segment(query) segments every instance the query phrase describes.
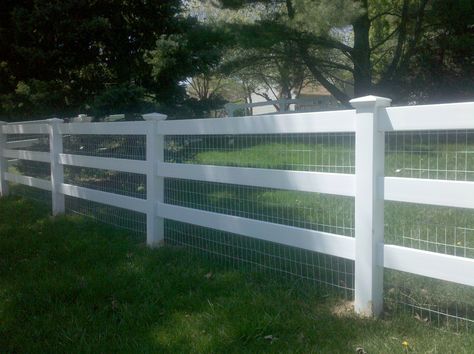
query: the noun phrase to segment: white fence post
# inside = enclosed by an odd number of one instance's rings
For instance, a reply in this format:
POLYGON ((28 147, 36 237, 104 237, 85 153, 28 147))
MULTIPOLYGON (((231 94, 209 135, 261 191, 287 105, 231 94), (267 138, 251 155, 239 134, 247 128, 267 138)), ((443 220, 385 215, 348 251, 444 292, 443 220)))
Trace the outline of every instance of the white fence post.
POLYGON ((59 163, 59 154, 63 152, 63 145, 62 136, 59 130, 59 125, 63 123, 63 119, 54 118, 48 119, 49 129, 50 151, 50 157, 52 196, 52 215, 55 216, 65 212, 65 199, 64 195, 61 191, 61 186, 64 182, 64 172, 63 165, 59 163))
POLYGON ((162 245, 164 241, 164 219, 156 216, 156 208, 157 202, 164 202, 164 178, 157 175, 157 168, 158 162, 164 162, 164 136, 159 134, 158 127, 158 121, 164 120, 168 117, 164 114, 154 113, 144 114, 143 118, 147 121, 149 125, 146 136, 146 155, 148 168, 147 175, 147 201, 148 205, 147 218, 147 245, 153 247, 162 245))
POLYGON ((380 110, 390 105, 391 99, 373 96, 366 96, 349 101, 356 110, 355 169, 356 190, 355 195, 355 298, 354 308, 357 313, 367 316, 377 316, 383 311, 383 253, 384 231, 384 201, 383 188, 385 140, 383 131, 379 130, 378 118, 380 110))
POLYGON ((6 124, 6 122, 0 121, 0 196, 7 196, 9 191, 8 190, 8 183, 6 179, 5 178, 5 172, 6 174, 8 168, 8 164, 7 159, 3 156, 3 152, 6 147, 6 134, 4 134, 2 130, 2 126, 6 124))

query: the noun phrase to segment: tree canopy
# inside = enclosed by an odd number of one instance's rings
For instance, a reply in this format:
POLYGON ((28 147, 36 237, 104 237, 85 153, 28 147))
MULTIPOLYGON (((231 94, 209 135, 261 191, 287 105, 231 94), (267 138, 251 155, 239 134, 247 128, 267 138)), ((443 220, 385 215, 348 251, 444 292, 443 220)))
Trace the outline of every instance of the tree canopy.
POLYGON ((185 97, 185 90, 181 82, 194 73, 202 71, 215 60, 216 52, 212 50, 219 41, 195 21, 183 15, 183 2, 179 0, 106 0, 102 1, 86 0, 28 0, 22 1, 6 0, 1 3, 0 20, 0 114, 3 119, 15 119, 56 114, 67 116, 79 113, 90 113, 98 116, 111 113, 126 112, 136 112, 157 104, 172 106, 181 104, 185 97))
POLYGON ((263 55, 269 52, 278 53, 282 45, 291 48, 295 63, 303 63, 314 79, 327 89, 335 98, 347 105, 350 97, 377 94, 391 97, 396 101, 428 101, 438 100, 442 94, 448 99, 465 99, 474 93, 473 81, 474 53, 474 0, 455 0, 446 2, 442 0, 398 0, 394 1, 374 0, 219 0, 221 7, 234 10, 259 5, 266 7, 266 14, 252 24, 228 23, 239 39, 235 43, 249 53, 259 52, 263 55), (347 84, 352 85, 353 90, 346 90, 347 84))
POLYGON ((21 0, 3 0, 0 7, 0 120, 11 120, 66 116, 87 113, 98 117, 113 113, 138 113, 152 109, 190 117, 207 115, 213 109, 225 102, 225 86, 233 80, 241 84, 245 96, 259 85, 276 88, 275 96, 288 97, 306 82, 311 81, 323 86, 339 101, 347 105, 350 98, 370 94, 392 97, 395 102, 433 102, 472 99, 474 92, 474 0, 166 0, 21 0))

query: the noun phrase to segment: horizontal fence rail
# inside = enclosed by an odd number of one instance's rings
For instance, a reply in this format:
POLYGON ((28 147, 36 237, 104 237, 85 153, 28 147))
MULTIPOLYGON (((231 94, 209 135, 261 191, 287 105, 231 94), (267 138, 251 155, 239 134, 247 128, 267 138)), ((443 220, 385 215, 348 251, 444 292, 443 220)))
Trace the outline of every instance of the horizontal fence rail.
POLYGON ((285 114, 225 119, 165 120, 163 115, 147 114, 146 121, 103 123, 62 123, 59 119, 38 123, 0 124, 0 195, 8 195, 8 181, 52 192, 54 214, 64 212, 64 195, 146 214, 147 241, 150 246, 164 241, 164 220, 166 219, 351 260, 355 262, 355 310, 361 314, 376 315, 382 311, 383 285, 383 269, 386 268, 474 287, 474 259, 384 243, 384 201, 420 204, 474 210, 474 182, 466 180, 444 180, 440 179, 393 177, 384 175, 385 132, 393 132, 474 130, 474 103, 397 107, 388 107, 391 100, 370 96, 350 101, 356 110, 309 113, 285 114), (165 136, 208 135, 266 135, 320 133, 343 133, 355 133, 355 174, 298 171, 249 167, 224 166, 165 161, 165 136), (254 219, 166 203, 164 182, 166 178, 219 184, 228 186, 265 188, 277 190, 316 193, 353 198, 355 202, 355 238, 337 234, 254 219), (146 137, 146 160, 72 154, 63 152, 62 138, 76 135, 100 135, 109 136, 140 135, 146 137), (64 183, 63 166, 70 166, 135 174, 146 176, 146 199, 133 197, 72 184, 64 183), (36 161, 51 164, 51 180, 15 174, 8 170, 8 160, 36 161), (23 140, 7 141, 8 134, 47 134, 50 142, 50 152, 30 151, 40 140, 27 137, 23 140))
POLYGON ((381 111, 380 124, 379 129, 386 132, 393 131, 415 131, 438 130, 459 130, 474 129, 474 121, 473 117, 474 103, 468 103, 444 104, 400 107, 391 107, 381 111))
POLYGON ((39 139, 24 139, 26 140, 22 140, 9 142, 6 143, 6 148, 10 149, 14 149, 31 147, 39 143, 39 139))
POLYGON ((102 123, 75 123, 63 124, 60 128, 60 134, 83 135, 145 135, 147 131, 147 126, 142 123, 144 122, 136 122, 124 122, 102 123))
POLYGON ((158 163, 158 175, 162 177, 185 179, 231 184, 300 191, 320 193, 347 196, 355 196, 354 180, 354 176, 345 174, 293 171, 235 167, 183 164, 172 163, 158 163))
POLYGON ((50 153, 46 152, 31 151, 23 150, 16 150, 4 149, 3 152, 3 157, 14 159, 18 159, 34 161, 45 162, 49 163, 50 161, 50 153))
POLYGON ((164 218, 183 222, 255 238, 327 254, 348 259, 354 259, 354 238, 343 236, 312 230, 277 224, 235 216, 199 210, 161 203, 157 205, 157 215, 164 218))
POLYGON ((127 159, 103 157, 87 156, 76 155, 70 154, 64 154, 60 153, 59 156, 59 163, 63 165, 77 166, 82 167, 110 170, 120 171, 124 172, 137 173, 145 174, 148 167, 145 161, 127 159))
POLYGON ((342 111, 292 114, 275 115, 254 117, 243 117, 228 119, 206 119, 163 121, 158 123, 158 131, 164 135, 213 135, 266 134, 314 133, 354 132, 354 122, 355 112, 351 110, 349 111, 342 111))
POLYGON ((474 209, 474 182, 437 180, 390 177, 384 177, 384 190, 385 200, 424 204, 462 208, 467 208, 474 209))
POLYGON ((5 134, 49 134, 49 125, 47 124, 20 124, 6 125, 6 124, 2 126, 2 132, 5 134))
POLYGON ((99 203, 101 203, 120 208, 132 210, 140 212, 146 212, 147 208, 146 201, 142 199, 126 196, 116 194, 82 187, 66 184, 61 184, 60 191, 65 195, 88 200, 99 203))
POLYGON ((384 258, 383 265, 387 268, 420 275, 442 280, 448 281, 471 286, 474 286, 474 259, 460 257, 404 247, 393 245, 384 245, 383 250, 384 258))
POLYGON ((51 181, 38 178, 20 175, 13 174, 6 172, 4 175, 5 180, 16 183, 22 184, 28 186, 50 191, 52 190, 51 183, 51 181))

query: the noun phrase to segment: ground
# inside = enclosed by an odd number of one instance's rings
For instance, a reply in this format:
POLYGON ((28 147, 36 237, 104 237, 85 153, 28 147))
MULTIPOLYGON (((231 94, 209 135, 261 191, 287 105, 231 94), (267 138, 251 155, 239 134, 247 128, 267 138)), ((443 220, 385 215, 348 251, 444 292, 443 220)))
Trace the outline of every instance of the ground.
POLYGON ((322 290, 301 281, 269 277, 263 273, 240 271, 221 267, 218 262, 190 254, 181 249, 168 247, 152 250, 144 246, 142 237, 75 217, 51 218, 45 208, 20 198, 11 197, 0 199, 0 353, 104 352, 123 353, 173 352, 229 352, 402 353, 470 353, 474 347, 474 334, 470 332, 455 333, 426 323, 404 313, 390 314, 379 320, 359 318, 353 314, 348 303, 328 290, 322 290))

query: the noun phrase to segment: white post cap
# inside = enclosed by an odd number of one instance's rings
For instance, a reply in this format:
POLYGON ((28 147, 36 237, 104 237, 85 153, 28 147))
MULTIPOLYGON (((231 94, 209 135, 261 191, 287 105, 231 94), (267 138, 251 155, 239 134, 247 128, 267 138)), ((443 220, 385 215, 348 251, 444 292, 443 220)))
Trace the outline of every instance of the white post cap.
POLYGON ((153 112, 154 113, 143 114, 142 117, 147 121, 158 121, 165 120, 167 119, 167 115, 165 114, 164 114, 153 112))
POLYGON ((381 107, 387 107, 391 105, 392 100, 389 98, 382 97, 370 95, 366 96, 353 99, 349 101, 352 106, 357 110, 360 109, 364 109, 373 108, 373 109, 381 107))

